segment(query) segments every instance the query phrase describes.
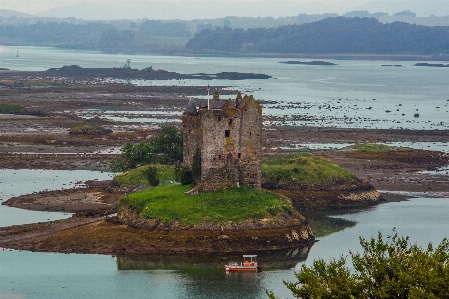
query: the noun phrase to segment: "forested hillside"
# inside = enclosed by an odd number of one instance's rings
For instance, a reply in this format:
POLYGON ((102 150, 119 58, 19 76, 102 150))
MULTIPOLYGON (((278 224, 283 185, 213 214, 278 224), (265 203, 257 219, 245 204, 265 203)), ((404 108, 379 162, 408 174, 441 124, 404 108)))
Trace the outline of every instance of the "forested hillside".
MULTIPOLYGON (((51 46, 74 49, 95 50, 112 53, 178 53, 246 55, 244 54, 367 54, 432 55, 438 58, 440 54, 449 55, 449 26, 422 26, 402 22, 382 23, 375 18, 343 17, 331 17, 308 23, 258 28, 236 28, 234 23, 242 21, 238 19, 225 19, 220 26, 200 22, 145 20, 87 21, 72 19, 62 20, 34 20, 22 21, 15 19, 0 20, 0 44, 8 46, 51 46)), ((314 17, 301 15, 290 20, 280 20, 288 22, 311 21, 314 17)))
POLYGON ((81 21, 77 23, 65 21, 61 22, 54 21, 48 22, 39 21, 35 23, 0 24, 0 44, 7 45, 57 46, 65 48, 95 50, 114 53, 121 52, 125 53, 171 51, 181 51, 192 34, 184 22, 174 21, 169 21, 165 22, 154 20, 146 20, 137 24, 131 21, 91 22, 81 21))
POLYGON ((338 17, 305 24, 283 26, 267 29, 261 28, 244 30, 240 29, 221 28, 214 30, 204 30, 196 34, 186 45, 186 52, 203 53, 279 53, 292 54, 303 53, 307 54, 338 53, 346 53, 363 54, 367 53, 386 54, 449 54, 449 27, 432 27, 420 26, 399 22, 384 24, 373 18, 350 18, 338 17))

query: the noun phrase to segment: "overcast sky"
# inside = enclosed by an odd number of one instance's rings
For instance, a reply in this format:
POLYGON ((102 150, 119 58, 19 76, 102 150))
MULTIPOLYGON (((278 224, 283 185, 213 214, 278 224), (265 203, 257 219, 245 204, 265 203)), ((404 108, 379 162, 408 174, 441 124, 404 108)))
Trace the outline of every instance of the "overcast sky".
POLYGON ((200 19, 217 18, 227 16, 242 16, 261 17, 270 16, 274 17, 291 16, 303 13, 310 14, 333 13, 343 14, 350 11, 359 10, 367 10, 372 13, 380 11, 389 13, 390 15, 403 10, 411 10, 419 16, 429 16, 433 14, 437 16, 449 15, 449 0, 0 0, 0 9, 9 9, 31 14, 37 14, 44 16, 72 17, 94 19, 120 19, 129 18, 134 19, 146 17, 150 19, 200 19))

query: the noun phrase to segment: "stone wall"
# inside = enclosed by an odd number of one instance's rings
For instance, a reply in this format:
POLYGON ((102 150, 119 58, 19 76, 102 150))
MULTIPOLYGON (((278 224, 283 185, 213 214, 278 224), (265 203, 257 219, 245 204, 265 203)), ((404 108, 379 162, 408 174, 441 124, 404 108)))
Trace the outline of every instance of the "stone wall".
MULTIPOLYGON (((258 102, 251 96, 242 98, 239 94, 236 101, 228 100, 212 100, 209 107, 202 107, 196 108, 191 101, 183 115, 184 156, 183 160, 185 166, 192 167, 193 157, 198 148, 201 154, 201 177, 200 181, 201 187, 196 188, 198 192, 207 192, 220 190, 241 184, 244 184, 261 189, 262 120, 262 110, 258 102), (221 181, 219 175, 223 175, 221 181)), ((219 97, 215 94, 214 98, 219 97)))

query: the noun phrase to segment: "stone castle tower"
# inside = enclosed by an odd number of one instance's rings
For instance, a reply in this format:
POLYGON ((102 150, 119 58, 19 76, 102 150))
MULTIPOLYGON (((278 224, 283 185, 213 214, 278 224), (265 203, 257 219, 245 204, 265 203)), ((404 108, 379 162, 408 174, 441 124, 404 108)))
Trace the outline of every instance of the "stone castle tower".
POLYGON ((262 124, 262 110, 258 101, 251 96, 242 97, 239 93, 235 101, 219 99, 218 93, 214 93, 214 97, 209 106, 201 106, 197 109, 191 100, 182 116, 183 134, 183 161, 185 166, 192 167, 195 153, 200 153, 201 161, 201 177, 199 183, 189 192, 194 193, 202 193, 221 190, 244 184, 260 189, 261 185, 262 124))

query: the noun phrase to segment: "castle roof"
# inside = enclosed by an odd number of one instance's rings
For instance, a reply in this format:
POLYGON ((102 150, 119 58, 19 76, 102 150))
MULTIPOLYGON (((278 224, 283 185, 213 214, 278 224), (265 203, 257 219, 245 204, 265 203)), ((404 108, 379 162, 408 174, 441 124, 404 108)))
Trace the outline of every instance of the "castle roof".
POLYGON ((196 107, 192 98, 190 98, 188 104, 186 108, 185 113, 193 115, 197 115, 198 111, 197 111, 196 107))

